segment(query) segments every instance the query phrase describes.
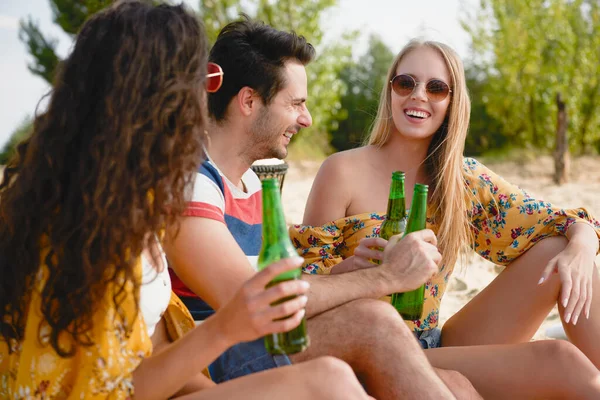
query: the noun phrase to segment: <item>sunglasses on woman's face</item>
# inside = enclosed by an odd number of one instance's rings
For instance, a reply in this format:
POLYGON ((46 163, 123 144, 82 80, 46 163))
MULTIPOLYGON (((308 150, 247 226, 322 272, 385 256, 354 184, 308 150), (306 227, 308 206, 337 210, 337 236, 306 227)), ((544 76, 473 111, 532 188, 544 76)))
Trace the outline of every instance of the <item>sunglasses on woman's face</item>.
POLYGON ((417 82, 411 75, 401 74, 396 76, 390 81, 392 89, 397 95, 405 97, 411 95, 416 89, 419 84, 424 84, 428 99, 432 102, 440 102, 446 99, 447 97, 452 91, 446 83, 438 79, 432 79, 426 82, 417 82))
POLYGON ((207 66, 206 85, 206 91, 209 93, 214 93, 218 91, 221 86, 223 82, 223 77, 224 73, 221 67, 217 64, 212 62, 208 62, 207 66))

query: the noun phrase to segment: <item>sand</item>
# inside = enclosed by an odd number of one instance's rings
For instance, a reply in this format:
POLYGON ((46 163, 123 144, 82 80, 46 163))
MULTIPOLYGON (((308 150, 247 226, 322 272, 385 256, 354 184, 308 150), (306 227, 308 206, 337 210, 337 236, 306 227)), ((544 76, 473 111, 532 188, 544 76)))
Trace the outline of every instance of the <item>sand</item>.
MULTIPOLYGON (((505 162, 484 162, 487 166, 510 182, 518 185, 527 190, 531 195, 565 208, 585 207, 596 216, 600 216, 600 157, 584 157, 572 160, 570 182, 559 187, 552 182, 553 163, 551 157, 543 156, 533 161, 505 162)), ((465 268, 457 268, 451 279, 440 310, 440 323, 442 324, 494 279, 502 269, 474 254, 469 261, 465 268)), ((315 176, 320 164, 319 162, 296 162, 290 161, 283 188, 283 200, 287 221, 291 223, 301 223, 306 202, 315 176)), ((556 306, 535 334, 534 339, 545 339, 547 327, 560 323, 556 306)), ((599 256, 596 264, 600 264, 599 256)))

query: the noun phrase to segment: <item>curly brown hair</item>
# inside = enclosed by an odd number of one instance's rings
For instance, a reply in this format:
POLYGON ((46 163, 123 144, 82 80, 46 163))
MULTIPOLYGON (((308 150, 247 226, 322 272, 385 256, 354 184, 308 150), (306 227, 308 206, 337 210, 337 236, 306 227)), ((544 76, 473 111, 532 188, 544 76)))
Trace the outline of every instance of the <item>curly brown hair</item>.
POLYGON ((61 66, 46 111, 35 120, 32 136, 18 146, 17 154, 7 165, 0 187, 0 331, 5 340, 22 340, 30 290, 40 266, 40 253, 50 250, 42 263, 47 266, 48 280, 42 292, 42 312, 51 329, 51 345, 63 358, 72 355, 74 350, 59 347, 59 336, 69 334, 79 346, 92 344, 86 335, 92 328, 92 313, 110 284, 118 288, 112 296, 118 311, 127 283, 132 284, 139 298, 139 275, 136 271, 137 257, 156 233, 175 223, 185 206, 184 191, 202 160, 202 133, 206 117, 204 84, 206 77, 207 45, 202 24, 182 6, 149 5, 136 0, 116 4, 90 18, 81 29, 70 55, 61 66))

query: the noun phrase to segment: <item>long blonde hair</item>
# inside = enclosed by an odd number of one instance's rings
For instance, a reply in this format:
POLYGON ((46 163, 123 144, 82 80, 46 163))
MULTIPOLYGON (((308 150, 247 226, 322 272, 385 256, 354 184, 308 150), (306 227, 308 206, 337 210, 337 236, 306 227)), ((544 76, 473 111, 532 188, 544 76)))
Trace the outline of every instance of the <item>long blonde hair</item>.
POLYGON ((435 41, 414 40, 410 41, 397 56, 389 69, 384 89, 381 94, 377 115, 370 134, 365 142, 370 145, 381 147, 387 142, 393 129, 390 80, 395 76, 397 68, 403 58, 413 50, 424 47, 428 47, 438 52, 444 60, 451 77, 452 97, 445 120, 435 133, 425 160, 427 173, 432 182, 433 190, 429 201, 435 223, 439 228, 437 235, 439 246, 443 255, 442 264, 452 268, 460 255, 464 254, 472 239, 465 198, 466 187, 464 178, 463 159, 464 145, 470 117, 470 102, 462 63, 456 52, 446 45, 435 41))

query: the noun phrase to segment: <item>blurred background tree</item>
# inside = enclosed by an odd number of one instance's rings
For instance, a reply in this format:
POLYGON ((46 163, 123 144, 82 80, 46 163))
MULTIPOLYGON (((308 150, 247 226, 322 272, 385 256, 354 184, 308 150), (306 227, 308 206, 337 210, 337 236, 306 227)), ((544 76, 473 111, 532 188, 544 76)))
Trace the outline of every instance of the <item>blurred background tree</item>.
MULTIPOLYGON (((470 55, 464 59, 472 104, 471 122, 465 153, 472 155, 506 152, 512 148, 523 148, 538 152, 548 152, 554 148, 557 112, 555 100, 557 92, 562 93, 568 115, 568 135, 571 150, 581 154, 600 150, 600 1, 594 0, 480 0, 477 7, 466 8, 460 23, 471 38, 470 55)), ((317 59, 308 66, 309 92, 308 106, 313 117, 313 126, 293 139, 291 153, 296 158, 321 158, 331 152, 355 147, 360 144, 373 122, 386 75, 394 55, 382 40, 375 36, 369 38, 368 47, 363 54, 353 54, 352 50, 359 37, 358 32, 348 32, 333 40, 323 41, 327 15, 339 0, 200 0, 198 13, 205 25, 209 40, 213 42, 224 25, 239 18, 243 13, 283 30, 292 30, 305 37, 317 48, 317 59)), ((31 56, 30 71, 51 83, 60 58, 56 53, 57 39, 43 35, 36 22, 29 18, 21 22, 19 35, 31 56)), ((109 5, 114 0, 49 0, 54 21, 72 38, 90 15, 109 5)), ((11 138, 8 147, 17 142, 11 138)), ((21 125, 14 133, 23 132, 21 125)))
POLYGON ((465 154, 470 155, 480 155, 491 151, 496 150, 501 152, 509 147, 508 137, 503 134, 503 125, 500 119, 498 120, 488 113, 486 104, 488 100, 486 91, 488 82, 487 76, 474 65, 467 65, 465 70, 467 85, 471 100, 471 116, 469 132, 466 138, 465 149, 465 154))
MULTIPOLYGON (((317 59, 307 67, 310 93, 308 104, 315 124, 295 138, 292 145, 293 153, 298 157, 322 157, 331 151, 329 141, 331 132, 337 130, 339 121, 347 117, 346 111, 342 108, 341 99, 344 83, 339 78, 341 70, 351 63, 351 45, 355 34, 345 34, 333 43, 323 44, 322 17, 327 10, 336 5, 337 0, 223 0, 207 0, 199 2, 199 18, 203 20, 210 42, 213 43, 222 27, 235 20, 243 13, 260 20, 278 29, 292 31, 307 38, 317 50, 317 59)), ((25 44, 33 60, 28 66, 32 73, 41 77, 51 84, 57 67, 61 61, 56 52, 57 40, 44 35, 39 28, 38 23, 29 18, 21 23, 19 37, 25 44)), ((73 38, 88 17, 112 3, 114 0, 50 0, 54 20, 67 34, 73 38)))
POLYGON ((462 25, 472 38, 472 56, 467 66, 474 106, 469 141, 476 151, 484 151, 513 143, 538 150, 551 150, 555 144, 556 120, 557 110, 555 100, 557 92, 563 93, 569 117, 568 129, 571 149, 579 153, 589 152, 593 147, 600 147, 599 112, 600 102, 598 98, 600 57, 600 3, 594 0, 549 0, 545 1, 499 0, 481 0, 479 9, 462 19, 462 25))
MULTIPOLYGON (((33 59, 26 67, 35 75, 39 76, 51 85, 57 68, 61 60, 56 51, 58 39, 45 36, 39 28, 39 23, 29 17, 25 20, 20 21, 19 38, 25 45, 28 52, 33 59)), ((53 22, 60 26, 62 30, 73 38, 88 17, 112 3, 112 0, 49 0, 52 12, 53 22)), ((0 165, 5 164, 14 152, 17 144, 31 133, 33 125, 31 117, 26 117, 23 121, 13 132, 0 153, 0 165)))
MULTIPOLYGON (((29 70, 35 75, 40 76, 50 84, 52 83, 56 69, 60 61, 60 57, 56 54, 57 39, 49 37, 45 37, 39 28, 39 23, 28 17, 27 20, 20 21, 19 38, 26 45, 27 50, 34 60, 28 66, 29 70)), ((53 17, 53 22, 61 27, 62 30, 73 38, 88 17, 111 4, 114 0, 49 0, 53 17)))
POLYGON ((395 56, 382 40, 376 36, 370 36, 369 45, 365 54, 359 57, 357 63, 350 63, 341 70, 339 77, 343 85, 341 100, 342 109, 346 111, 345 118, 340 119, 338 128, 332 132, 331 145, 339 151, 359 146, 370 129, 377 111, 380 94, 384 86, 388 70, 395 56))
POLYGON ((9 140, 3 147, 0 151, 0 165, 6 164, 8 161, 15 153, 17 144, 24 139, 28 137, 31 132, 33 127, 31 118, 28 116, 23 119, 23 120, 17 128, 13 132, 9 140))

